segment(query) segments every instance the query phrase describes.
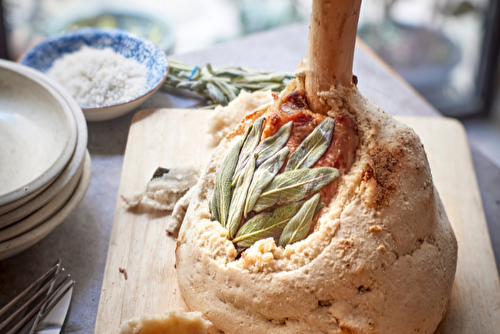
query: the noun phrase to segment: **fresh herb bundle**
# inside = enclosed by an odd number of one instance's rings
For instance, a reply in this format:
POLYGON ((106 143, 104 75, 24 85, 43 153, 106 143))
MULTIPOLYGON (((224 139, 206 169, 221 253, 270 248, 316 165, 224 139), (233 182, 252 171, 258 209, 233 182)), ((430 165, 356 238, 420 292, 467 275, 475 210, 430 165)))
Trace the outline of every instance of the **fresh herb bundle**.
POLYGON ((264 116, 255 121, 229 151, 222 163, 215 180, 214 192, 209 202, 212 219, 220 222, 228 231, 228 236, 239 249, 249 247, 258 240, 273 237, 282 247, 305 238, 309 232, 314 216, 324 204, 320 202, 319 191, 338 177, 339 173, 337 169, 329 167, 312 168, 330 145, 335 123, 331 118, 326 118, 301 144, 289 158, 283 173, 279 174, 290 151, 286 146, 294 122, 289 122, 273 135, 259 143, 265 121, 264 116))
POLYGON ((225 67, 215 70, 208 64, 204 67, 193 66, 171 59, 169 61, 169 72, 165 84, 173 86, 178 88, 191 90, 206 98, 208 103, 208 108, 213 108, 218 105, 226 105, 237 97, 242 89, 249 92, 270 90, 277 93, 281 92, 286 86, 290 80, 295 77, 291 74, 274 72, 272 71, 254 71, 240 67, 232 66, 225 67))

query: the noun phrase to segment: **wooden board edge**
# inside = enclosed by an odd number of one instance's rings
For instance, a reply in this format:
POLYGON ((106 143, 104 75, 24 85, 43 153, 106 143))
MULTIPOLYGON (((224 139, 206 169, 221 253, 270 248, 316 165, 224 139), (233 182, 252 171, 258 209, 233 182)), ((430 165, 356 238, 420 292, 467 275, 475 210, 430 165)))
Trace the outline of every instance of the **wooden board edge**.
MULTIPOLYGON (((154 113, 161 110, 162 109, 149 108, 151 109, 143 109, 135 113, 132 118, 130 126, 131 126, 135 123, 140 121, 154 113)), ((127 139, 127 146, 128 144, 128 137, 127 139)))
POLYGON ((112 247, 112 242, 115 234, 114 229, 119 227, 114 223, 118 213, 123 205, 121 198, 121 188, 125 178, 123 166, 130 151, 130 142, 131 138, 130 133, 133 126, 156 112, 161 111, 161 109, 156 109, 144 109, 137 112, 132 117, 127 138, 120 177, 113 214, 113 223, 111 229, 106 257, 106 259, 101 286, 95 324, 94 325, 94 333, 99 333, 96 332, 98 325, 101 321, 100 317, 104 316, 102 309, 104 306, 103 296, 104 282, 109 272, 113 269, 109 267, 112 265, 110 260, 112 247))
POLYGON ((468 168, 473 172, 473 191, 479 200, 478 206, 480 207, 481 216, 477 218, 482 222, 487 233, 489 242, 488 249, 491 251, 492 261, 495 268, 496 278, 493 278, 497 283, 500 288, 500 276, 498 273, 498 269, 496 265, 495 257, 492 244, 483 204, 483 199, 482 199, 477 178, 477 173, 474 166, 470 146, 464 125, 459 120, 448 117, 439 117, 427 116, 423 117, 415 116, 394 116, 397 120, 411 127, 405 120, 426 120, 426 119, 435 121, 437 119, 450 127, 454 128, 462 143, 466 149, 465 153, 467 156, 465 157, 469 164, 468 168))
POLYGON ((436 111, 436 108, 425 99, 420 92, 419 92, 412 86, 397 72, 384 60, 364 41, 358 36, 357 37, 356 42, 356 46, 371 58, 383 69, 387 72, 397 81, 404 87, 411 92, 420 100, 430 108, 436 111))

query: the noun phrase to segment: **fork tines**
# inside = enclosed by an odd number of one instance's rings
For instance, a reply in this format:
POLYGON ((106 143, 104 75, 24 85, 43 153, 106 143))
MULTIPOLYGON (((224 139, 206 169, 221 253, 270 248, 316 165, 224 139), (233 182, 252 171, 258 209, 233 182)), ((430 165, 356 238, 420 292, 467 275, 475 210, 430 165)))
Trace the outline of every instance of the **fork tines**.
POLYGON ((48 291, 47 295, 34 307, 18 322, 5 334, 11 334, 15 333, 31 319, 33 318, 35 314, 41 310, 43 313, 38 315, 38 319, 43 319, 74 284, 74 281, 69 278, 69 274, 54 290, 52 288, 57 279, 60 277, 64 269, 59 270, 60 266, 59 262, 41 277, 22 292, 0 310, 0 318, 9 310, 13 310, 15 305, 19 303, 24 298, 38 287, 38 290, 31 297, 0 324, 0 331, 7 327, 12 321, 18 317, 20 313, 26 309, 45 292, 48 291), (60 294, 57 300, 51 304, 53 306, 43 311, 48 300, 59 293, 60 294))

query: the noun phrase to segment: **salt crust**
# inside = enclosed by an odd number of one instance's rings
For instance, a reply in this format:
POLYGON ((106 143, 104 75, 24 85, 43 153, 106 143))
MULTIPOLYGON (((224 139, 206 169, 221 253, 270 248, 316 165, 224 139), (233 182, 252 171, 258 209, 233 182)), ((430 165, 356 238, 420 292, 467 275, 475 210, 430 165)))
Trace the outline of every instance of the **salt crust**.
POLYGON ((258 91, 253 93, 249 93, 245 91, 241 91, 237 98, 230 103, 227 107, 217 106, 209 118, 207 128, 207 133, 211 134, 215 143, 218 144, 244 117, 248 114, 253 112, 258 108, 263 106, 267 109, 266 105, 273 100, 271 91, 258 91))
POLYGON ((168 222, 165 228, 169 233, 176 234, 178 231, 181 225, 187 211, 191 199, 195 192, 196 187, 193 187, 175 203, 171 216, 169 217, 168 222))
POLYGON ((202 318, 202 314, 199 312, 186 312, 180 308, 178 309, 170 309, 159 315, 146 315, 124 322, 119 330, 119 334, 201 334, 207 334, 211 325, 210 322, 202 318))
POLYGON ((336 196, 322 214, 313 233, 302 241, 280 248, 270 239, 261 240, 248 249, 240 259, 236 260, 236 252, 220 223, 209 220, 208 199, 212 195, 215 176, 227 151, 251 124, 268 109, 262 108, 247 116, 218 146, 201 177, 180 231, 176 251, 176 263, 180 291, 188 307, 199 311, 224 333, 382 333, 386 334, 433 333, 444 315, 450 297, 456 266, 457 243, 437 191, 434 187, 426 155, 418 136, 411 129, 395 120, 373 103, 362 96, 354 86, 349 89, 338 87, 322 93, 323 100, 331 106, 330 117, 340 113, 350 114, 358 124, 360 140, 355 163, 342 179, 336 196))
POLYGON ((55 61, 51 69, 49 70, 48 75, 60 83, 75 99, 80 106, 90 106, 108 104, 132 99, 145 91, 147 87, 147 68, 133 59, 127 58, 114 52, 111 48, 102 49, 95 49, 84 46, 79 50, 70 54, 66 54, 61 58, 55 61))

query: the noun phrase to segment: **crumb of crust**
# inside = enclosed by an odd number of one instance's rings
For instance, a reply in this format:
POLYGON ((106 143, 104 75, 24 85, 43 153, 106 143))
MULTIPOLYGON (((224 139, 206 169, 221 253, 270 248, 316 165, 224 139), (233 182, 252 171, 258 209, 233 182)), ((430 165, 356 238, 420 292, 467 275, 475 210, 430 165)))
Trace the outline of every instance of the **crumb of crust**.
POLYGON ((126 281, 127 279, 128 281, 128 275, 126 269, 120 267, 119 270, 119 272, 123 274, 126 281))
POLYGON ((277 246, 273 238, 268 238, 257 241, 254 245, 243 252, 240 259, 232 264, 233 266, 249 270, 255 272, 259 272, 269 270, 276 264, 276 260, 282 257, 283 250, 277 246))
POLYGON ((123 323, 119 330, 119 334, 152 334, 156 333, 173 334, 207 334, 212 326, 211 322, 203 318, 201 312, 187 312, 180 308, 178 309, 168 309, 163 314, 155 315, 144 315, 139 318, 129 320, 123 323))
POLYGON ((383 231, 382 230, 382 228, 380 226, 376 225, 370 227, 370 231, 375 233, 383 231))
POLYGON ((354 333, 354 331, 351 327, 346 324, 340 323, 339 326, 340 331, 341 329, 341 333, 354 333))
POLYGON ((358 83, 358 77, 356 75, 352 75, 352 82, 356 87, 358 83))
POLYGON ((378 250, 382 252, 386 252, 387 250, 385 246, 383 245, 382 245, 378 247, 378 250))

